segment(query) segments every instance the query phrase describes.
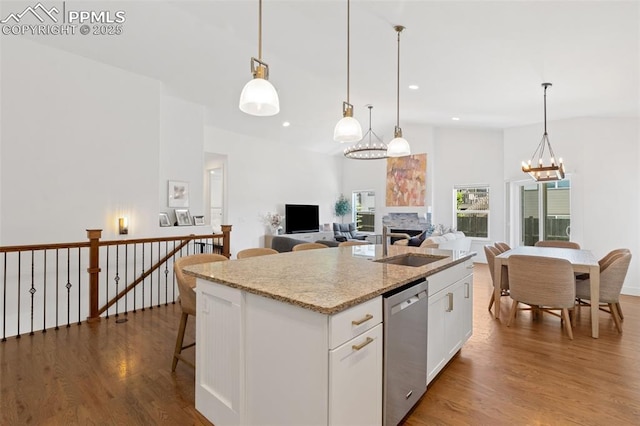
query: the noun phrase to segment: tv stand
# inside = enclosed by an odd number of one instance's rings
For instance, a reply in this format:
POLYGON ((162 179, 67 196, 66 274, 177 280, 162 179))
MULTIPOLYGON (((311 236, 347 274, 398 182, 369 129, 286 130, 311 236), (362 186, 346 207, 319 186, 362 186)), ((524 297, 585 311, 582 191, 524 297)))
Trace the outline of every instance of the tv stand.
MULTIPOLYGON (((314 242, 320 240, 325 240, 334 241, 334 234, 332 231, 326 232, 321 231, 319 232, 298 233, 288 234, 282 234, 277 236, 290 238, 299 240, 303 240, 307 242, 314 242)), ((265 235, 265 247, 271 248, 272 239, 275 235, 265 235)))

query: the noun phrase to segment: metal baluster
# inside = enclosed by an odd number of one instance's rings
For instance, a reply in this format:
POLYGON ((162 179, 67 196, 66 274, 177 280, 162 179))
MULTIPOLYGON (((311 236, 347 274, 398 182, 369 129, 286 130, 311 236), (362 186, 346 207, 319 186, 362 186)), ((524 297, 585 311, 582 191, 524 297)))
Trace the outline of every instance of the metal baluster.
MULTIPOLYGON (((128 283, 128 244, 125 244, 125 283, 128 283)), ((124 315, 127 316, 128 314, 128 296, 129 292, 128 291, 125 295, 125 311, 124 315)))
MULTIPOLYGON (((149 274, 150 284, 150 290, 149 309, 153 309, 153 274, 151 273, 149 274)), ((149 257, 150 257, 149 261, 150 269, 153 265, 153 242, 149 242, 149 257)))
POLYGON ((30 331, 29 335, 34 335, 34 299, 36 291, 34 284, 34 277, 35 273, 34 262, 34 250, 31 250, 31 287, 29 291, 31 299, 30 300, 30 331))
MULTIPOLYGON (((135 275, 137 266, 137 244, 134 244, 134 264, 133 269, 134 273, 134 277, 135 279, 135 275)), ((137 300, 136 291, 138 289, 134 289, 133 292, 133 299, 134 297, 133 304, 133 312, 136 313, 136 298, 137 300)))
POLYGON ((59 249, 56 249, 56 283, 55 287, 56 293, 56 299, 55 297, 56 302, 55 317, 56 317, 55 322, 55 330, 59 330, 59 249))
POLYGON ((81 250, 82 249, 78 248, 78 282, 78 320, 77 324, 82 326, 81 315, 81 287, 82 289, 81 280, 81 250))
MULTIPOLYGON (((168 258, 164 264, 165 268, 164 270, 165 280, 165 306, 169 305, 168 304, 168 275, 169 271, 168 268, 169 260, 168 258)), ((165 254, 168 253, 168 243, 169 242, 165 241, 165 254)))
POLYGON ((3 271, 3 333, 2 342, 6 342, 6 312, 7 312, 6 308, 7 286, 7 254, 5 251, 4 256, 4 260, 3 262, 4 266, 3 271))
POLYGON ((44 292, 43 301, 43 328, 42 333, 46 333, 47 328, 46 323, 47 300, 47 250, 43 250, 43 257, 44 265, 43 270, 44 274, 43 281, 43 294, 44 292))
POLYGON ((18 309, 17 316, 17 333, 16 338, 21 338, 20 332, 21 304, 21 252, 18 252, 18 301, 17 305, 18 309))
MULTIPOLYGON (((142 306, 141 310, 145 312, 145 287, 146 279, 144 279, 142 283, 142 306)), ((144 275, 145 270, 144 269, 145 249, 145 245, 143 242, 142 247, 142 255, 141 259, 142 267, 141 275, 144 275)))
POLYGON ((70 282, 70 248, 68 248, 67 251, 67 282, 65 286, 67 289, 67 328, 71 327, 70 326, 70 290, 72 286, 70 282))
MULTIPOLYGON (((108 286, 109 278, 109 252, 110 246, 106 246, 106 264, 105 277, 105 281, 106 285, 104 286, 105 288, 105 300, 109 302, 108 290, 109 284, 108 286)), ((110 308, 106 310, 106 314, 105 318, 109 320, 109 312, 110 308)))

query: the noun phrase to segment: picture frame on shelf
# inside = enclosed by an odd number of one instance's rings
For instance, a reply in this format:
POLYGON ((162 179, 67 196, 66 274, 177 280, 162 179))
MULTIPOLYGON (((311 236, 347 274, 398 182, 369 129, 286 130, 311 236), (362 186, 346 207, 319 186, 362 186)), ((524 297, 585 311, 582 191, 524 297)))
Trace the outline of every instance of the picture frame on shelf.
POLYGON ((188 209, 175 209, 175 213, 177 222, 177 226, 187 226, 192 225, 192 221, 191 216, 188 209))
POLYGON ((193 224, 196 226, 201 226, 205 225, 205 219, 203 215, 195 215, 197 216, 193 216, 193 224))
POLYGON ((189 183, 182 181, 174 181, 170 180, 168 183, 168 207, 177 207, 184 208, 189 207, 189 183))
POLYGON ((171 226, 171 223, 169 217, 167 213, 162 212, 160 213, 159 214, 159 226, 162 227, 167 227, 171 226))

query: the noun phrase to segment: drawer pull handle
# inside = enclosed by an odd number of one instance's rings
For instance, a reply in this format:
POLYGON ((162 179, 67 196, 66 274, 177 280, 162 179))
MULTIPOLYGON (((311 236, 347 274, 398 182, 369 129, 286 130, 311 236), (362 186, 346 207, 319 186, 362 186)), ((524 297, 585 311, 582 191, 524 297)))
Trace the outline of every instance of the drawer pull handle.
POLYGON ((452 312, 454 308, 453 303, 454 303, 454 299, 453 298, 454 294, 452 293, 447 293, 448 301, 448 305, 446 311, 447 312, 452 312))
POLYGON ((365 314, 367 315, 362 319, 360 320, 356 320, 352 321, 352 325, 357 326, 358 326, 364 323, 369 320, 373 319, 373 315, 369 314, 365 314))
POLYGON ((365 341, 365 342, 362 343, 358 345, 352 345, 352 349, 356 351, 358 351, 374 341, 374 339, 370 337, 367 337, 365 341))

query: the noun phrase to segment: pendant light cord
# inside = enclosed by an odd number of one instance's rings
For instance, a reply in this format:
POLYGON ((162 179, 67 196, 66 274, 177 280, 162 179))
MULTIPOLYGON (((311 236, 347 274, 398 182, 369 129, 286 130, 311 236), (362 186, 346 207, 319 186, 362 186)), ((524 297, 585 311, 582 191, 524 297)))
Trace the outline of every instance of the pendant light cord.
POLYGON ((350 47, 350 0, 347 0, 347 103, 350 104, 350 47))
POLYGON ((258 43, 259 41, 258 57, 259 61, 262 61, 262 0, 259 0, 259 26, 258 24, 259 30, 259 38, 258 43))
POLYGON ((547 135, 547 121, 546 102, 546 96, 547 86, 544 86, 544 134, 547 135))
POLYGON ((400 71, 400 32, 402 31, 402 27, 396 27, 397 33, 398 31, 397 38, 397 93, 397 109, 396 113, 397 113, 396 127, 399 127, 399 105, 400 71))

